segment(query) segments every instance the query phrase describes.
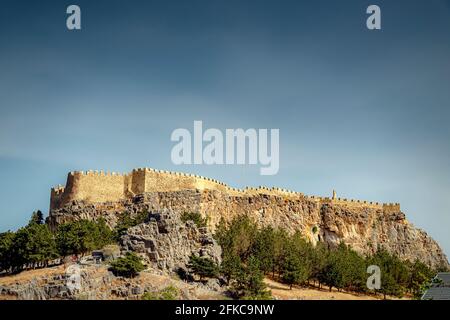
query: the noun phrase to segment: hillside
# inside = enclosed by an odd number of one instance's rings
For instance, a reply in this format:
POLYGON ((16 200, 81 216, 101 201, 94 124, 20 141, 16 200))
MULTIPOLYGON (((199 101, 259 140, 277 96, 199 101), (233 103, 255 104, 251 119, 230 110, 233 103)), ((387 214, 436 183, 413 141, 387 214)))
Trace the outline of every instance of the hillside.
MULTIPOLYGON (((198 283, 187 283, 171 276, 160 274, 155 270, 147 270, 134 279, 116 278, 102 265, 87 265, 81 266, 82 274, 82 289, 78 292, 72 294, 67 290, 65 269, 63 265, 56 267, 25 271, 17 275, 0 277, 0 300, 21 299, 104 299, 112 300, 123 299, 139 299, 144 292, 159 292, 168 287, 175 287, 179 293, 177 299, 228 299, 226 292, 213 282, 208 285, 202 285, 198 283)), ((265 282, 274 299, 281 300, 380 300, 383 296, 377 296, 343 292, 338 292, 335 288, 331 291, 324 289, 297 287, 290 288, 286 285, 267 278, 265 282)))

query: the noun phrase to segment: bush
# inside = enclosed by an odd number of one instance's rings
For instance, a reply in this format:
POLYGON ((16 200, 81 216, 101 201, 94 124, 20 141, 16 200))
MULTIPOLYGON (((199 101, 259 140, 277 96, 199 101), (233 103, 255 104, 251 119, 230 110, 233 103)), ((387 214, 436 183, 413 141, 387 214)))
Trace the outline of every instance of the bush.
POLYGON ((194 212, 185 212, 181 215, 181 219, 183 222, 192 221, 200 228, 201 227, 206 227, 207 225, 207 219, 201 217, 200 213, 194 212))
POLYGON ((180 267, 178 269, 177 267, 176 273, 179 279, 189 282, 191 282, 195 280, 193 276, 186 268, 180 267))
POLYGON ((131 217, 130 213, 126 212, 120 213, 118 221, 116 227, 114 228, 113 237, 115 241, 119 241, 121 236, 124 235, 129 228, 145 222, 148 220, 149 214, 147 211, 143 211, 138 213, 135 217, 131 217))
POLYGON ((110 271, 111 271, 117 276, 131 277, 135 277, 139 272, 144 270, 145 268, 141 261, 140 257, 139 257, 133 252, 127 252, 125 256, 117 259, 111 263, 110 271))
POLYGON ((205 257, 200 257, 193 255, 191 255, 187 267, 195 274, 199 275, 201 280, 205 277, 216 277, 218 274, 219 269, 216 263, 210 259, 205 257))
POLYGON ((178 300, 180 295, 179 289, 175 288, 175 287, 171 285, 157 292, 148 292, 143 294, 141 298, 143 300, 178 300))

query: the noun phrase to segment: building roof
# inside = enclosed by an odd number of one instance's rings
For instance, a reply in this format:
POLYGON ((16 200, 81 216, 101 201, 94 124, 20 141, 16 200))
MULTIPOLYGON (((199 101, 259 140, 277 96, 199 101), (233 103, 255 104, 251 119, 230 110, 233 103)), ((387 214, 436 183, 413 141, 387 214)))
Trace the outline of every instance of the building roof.
POLYGON ((426 291, 422 297, 422 300, 450 300, 450 272, 445 272, 447 273, 442 272, 437 274, 430 288, 426 291), (435 281, 436 280, 438 279, 442 281, 437 283, 435 281))
POLYGON ((450 300, 450 287, 430 287, 432 288, 428 289, 422 297, 422 300, 450 300))
POLYGON ((450 286, 450 272, 441 272, 436 275, 436 278, 440 278, 438 279, 442 280, 442 284, 447 285, 445 286, 450 286))

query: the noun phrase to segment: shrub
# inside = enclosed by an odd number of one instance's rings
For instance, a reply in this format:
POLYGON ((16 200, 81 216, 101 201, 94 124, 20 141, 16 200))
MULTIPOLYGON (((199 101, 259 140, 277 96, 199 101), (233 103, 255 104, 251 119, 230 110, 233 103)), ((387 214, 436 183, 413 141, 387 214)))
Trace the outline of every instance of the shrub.
POLYGON ((110 270, 117 276, 131 277, 135 277, 139 272, 145 269, 144 265, 142 263, 140 258, 133 252, 127 252, 125 256, 117 259, 111 263, 110 270))
POLYGON ((145 222, 146 222, 149 216, 149 214, 147 211, 143 211, 138 213, 135 217, 131 217, 130 213, 126 212, 122 212, 119 216, 119 218, 116 227, 114 228, 113 237, 115 241, 119 241, 121 236, 124 235, 129 228, 145 222))
POLYGON ((202 217, 199 212, 185 212, 181 215, 181 219, 183 222, 192 221, 200 228, 201 227, 206 227, 207 223, 207 219, 203 218, 202 217))
POLYGON ((216 263, 212 260, 208 258, 204 257, 200 257, 193 255, 191 255, 189 260, 188 267, 193 273, 199 275, 201 280, 205 277, 215 277, 218 275, 218 271, 219 269, 216 263))
POLYGON ((179 289, 175 288, 175 287, 171 285, 157 292, 148 292, 143 294, 141 298, 143 300, 175 300, 179 299, 180 294, 179 289))

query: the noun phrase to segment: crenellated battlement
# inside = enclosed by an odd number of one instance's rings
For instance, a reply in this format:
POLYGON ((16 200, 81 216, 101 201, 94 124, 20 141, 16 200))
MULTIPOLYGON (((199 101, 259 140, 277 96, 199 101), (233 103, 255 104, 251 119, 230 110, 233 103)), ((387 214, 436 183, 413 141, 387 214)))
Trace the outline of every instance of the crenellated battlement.
POLYGON ((60 185, 57 186, 52 188, 51 187, 51 192, 55 194, 56 195, 58 195, 64 193, 65 189, 65 187, 60 185))
POLYGON ((62 205, 62 200, 64 196, 65 192, 65 187, 60 185, 57 186, 52 188, 51 189, 51 200, 50 209, 52 209, 52 207, 58 207, 62 205))
POLYGON ((128 173, 124 173, 110 172, 109 171, 105 172, 102 170, 90 170, 86 171, 74 171, 69 173, 70 176, 114 176, 128 176, 128 173))
POLYGON ((327 203, 345 206, 358 207, 366 207, 378 209, 388 212, 400 212, 400 203, 382 203, 336 197, 334 190, 332 197, 325 197, 304 195, 303 193, 281 188, 264 186, 254 187, 247 187, 243 189, 231 187, 218 180, 198 175, 147 168, 135 168, 130 173, 106 172, 101 170, 73 171, 68 174, 66 186, 58 186, 51 189, 51 199, 50 210, 58 208, 74 200, 82 200, 90 203, 117 201, 131 198, 136 195, 148 192, 161 192, 187 190, 217 190, 233 196, 253 196, 261 194, 295 199, 302 198, 319 203, 327 203))

